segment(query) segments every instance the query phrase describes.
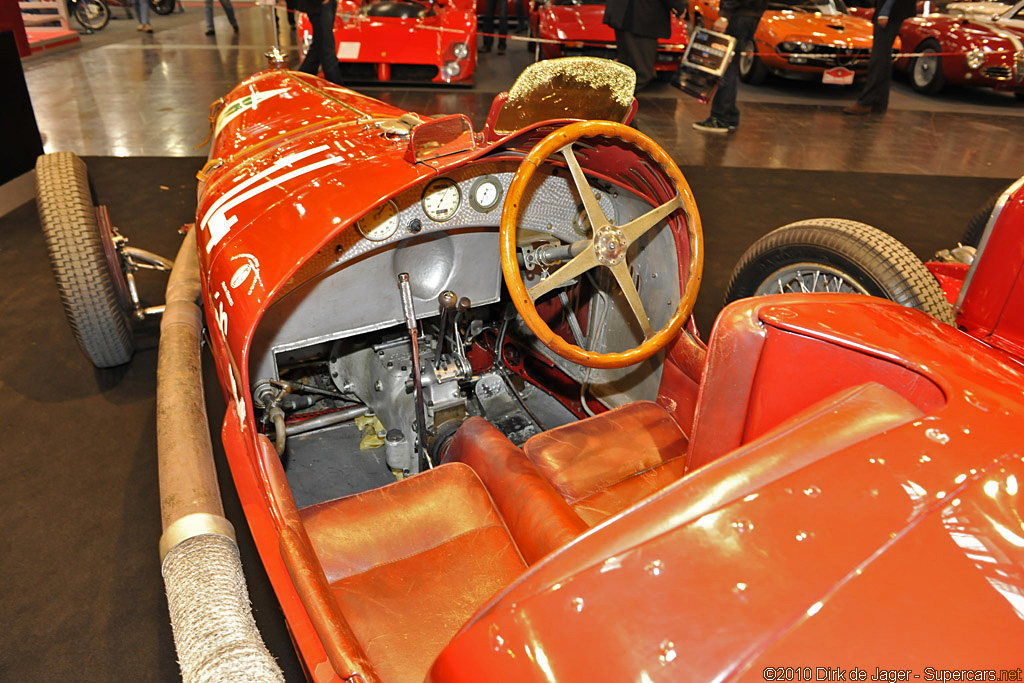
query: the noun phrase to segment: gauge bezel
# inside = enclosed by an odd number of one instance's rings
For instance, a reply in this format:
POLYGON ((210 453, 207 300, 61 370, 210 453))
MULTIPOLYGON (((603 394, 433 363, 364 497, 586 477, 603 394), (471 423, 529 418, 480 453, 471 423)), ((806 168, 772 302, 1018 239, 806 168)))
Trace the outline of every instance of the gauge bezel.
POLYGON ((488 213, 494 210, 501 205, 504 194, 504 189, 500 180, 497 176, 491 175, 485 175, 476 179, 472 185, 469 194, 469 201, 473 209, 480 213, 488 213), (476 195, 479 188, 486 184, 490 184, 494 185, 497 191, 495 200, 488 206, 481 205, 477 200, 476 195))
POLYGON ((441 223, 446 222, 455 217, 461 207, 462 199, 462 192, 458 182, 451 178, 445 177, 441 177, 430 181, 424 189, 421 195, 420 205, 425 216, 430 220, 436 223, 441 223), (428 210, 426 203, 426 197, 434 191, 439 184, 444 184, 455 188, 457 199, 455 207, 446 217, 437 217, 428 210))
MULTIPOLYGON (((357 228, 362 236, 369 241, 378 242, 382 242, 391 238, 398 230, 401 224, 399 208, 394 200, 390 200, 380 206, 374 211, 378 211, 389 205, 394 212, 393 216, 394 226, 385 237, 370 237, 367 233, 364 222, 370 212, 356 221, 357 228)), ((380 226, 379 225, 369 229, 370 232, 380 226)))

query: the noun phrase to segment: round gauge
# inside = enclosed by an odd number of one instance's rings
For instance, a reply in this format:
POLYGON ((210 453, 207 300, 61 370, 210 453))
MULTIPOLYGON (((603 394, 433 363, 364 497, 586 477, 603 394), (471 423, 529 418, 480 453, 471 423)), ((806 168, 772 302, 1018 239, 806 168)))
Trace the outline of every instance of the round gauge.
POLYGON ((439 178, 429 183, 423 193, 421 202, 423 210, 427 217, 436 222, 447 221, 453 217, 461 204, 461 195, 458 185, 452 180, 448 178, 439 178))
POLYGON ((399 218, 397 205, 393 201, 389 201, 372 210, 357 222, 358 229, 363 236, 372 241, 383 241, 391 237, 396 231, 399 225, 399 218))
POLYGON ((470 191, 470 203, 477 212, 485 213, 489 212, 498 206, 502 197, 502 189, 499 179, 493 176, 489 175, 481 177, 475 181, 470 191))

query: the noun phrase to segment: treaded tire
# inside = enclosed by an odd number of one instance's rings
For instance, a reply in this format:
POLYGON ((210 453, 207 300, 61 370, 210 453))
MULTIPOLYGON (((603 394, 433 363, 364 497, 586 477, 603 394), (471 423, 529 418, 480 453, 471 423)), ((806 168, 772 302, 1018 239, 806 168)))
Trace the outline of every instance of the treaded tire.
POLYGON ((74 7, 74 15, 77 22, 84 28, 88 30, 97 31, 102 29, 106 26, 110 19, 110 11, 109 7, 104 0, 80 0, 74 7))
POLYGON ((753 52, 748 63, 742 55, 735 57, 740 60, 738 64, 738 71, 739 79, 743 82, 752 85, 761 85, 767 80, 769 73, 767 68, 761 59, 756 55, 757 51, 756 41, 752 39, 742 48, 742 52, 753 52))
POLYGON ((981 206, 968 223, 961 239, 961 244, 965 246, 977 247, 997 202, 1007 188, 1003 188, 992 196, 981 206))
POLYGON ((769 278, 781 269, 803 263, 818 264, 843 272, 870 294, 889 299, 905 306, 918 308, 944 323, 953 324, 952 310, 937 281, 918 258, 903 244, 883 231, 866 224, 850 220, 831 218, 821 218, 797 222, 778 228, 759 239, 744 253, 732 274, 726 296, 726 303, 754 295, 769 278))
POLYGON ((133 335, 128 316, 118 299, 104 250, 89 186, 86 165, 71 152, 59 152, 39 157, 36 164, 37 207, 58 292, 73 333, 83 351, 98 368, 114 367, 129 362, 134 350, 133 335))
POLYGON ((175 10, 176 0, 150 0, 150 7, 157 15, 170 15, 175 10))

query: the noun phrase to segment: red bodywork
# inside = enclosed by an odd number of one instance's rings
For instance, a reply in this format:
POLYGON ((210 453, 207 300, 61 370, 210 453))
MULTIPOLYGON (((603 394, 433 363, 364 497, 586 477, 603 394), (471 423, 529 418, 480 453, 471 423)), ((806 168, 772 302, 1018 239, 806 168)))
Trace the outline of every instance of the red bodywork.
POLYGON ((944 293, 953 305, 957 326, 969 334, 1024 360, 1024 177, 1012 185, 997 203, 971 266, 930 262, 926 264, 942 285, 944 293))
MULTIPOLYGON (((942 54, 940 62, 944 79, 956 84, 992 88, 998 91, 1024 93, 1024 20, 1002 21, 998 18, 984 20, 947 14, 931 14, 909 18, 903 22, 899 33, 904 53, 917 53, 926 45, 937 46, 942 54), (967 54, 973 50, 983 53, 983 61, 974 68, 967 65, 967 54)), ((913 67, 913 58, 904 57, 896 60, 896 66, 904 71, 913 67)), ((1007 15, 1020 11, 1022 5, 1018 4, 1015 8, 1008 10, 1007 15)))
MULTIPOLYGON (((449 0, 432 4, 409 0, 401 4, 431 8, 426 16, 405 18, 373 15, 375 6, 385 3, 362 3, 357 0, 341 0, 338 4, 334 31, 335 45, 345 82, 385 81, 472 84, 477 60, 476 42, 477 26, 474 0, 449 0)), ((298 28, 298 41, 304 56, 312 37, 311 27, 307 15, 301 13, 298 28)))
MULTIPOLYGON (((872 298, 828 295, 771 297, 736 302, 721 315, 711 336, 700 387, 680 369, 681 344, 668 353, 658 395, 687 436, 727 453, 536 563, 479 611, 440 653, 428 678, 433 681, 765 680, 764 667, 818 667, 912 669, 924 678, 926 667, 1016 669, 1024 636, 1024 536, 1018 482, 1023 481, 1024 373, 1001 353, 914 310, 872 298), (811 434, 772 437, 773 431, 821 400, 866 382, 876 382, 899 406, 889 413, 884 402, 855 415, 827 411, 810 417, 811 434)), ((407 160, 408 138, 386 134, 377 124, 407 114, 395 107, 295 72, 267 71, 247 79, 225 98, 208 164, 200 184, 196 226, 211 347, 228 405, 221 436, 245 515, 305 666, 315 681, 341 681, 311 618, 309 596, 298 589, 283 560, 287 515, 263 453, 272 448, 256 426, 248 372, 250 343, 261 316, 304 264, 372 207, 438 174, 501 157, 518 136, 540 135, 530 129, 497 141, 477 137, 474 149, 424 163, 407 160)), ((1015 277, 1001 300, 1007 308, 1022 311, 1019 241, 1015 277)), ((967 298, 963 311, 979 310, 976 324, 1010 332, 967 298)), ((1002 214, 1024 226, 1024 204, 1020 196, 1002 214)), ((983 253, 971 288, 990 287, 983 253)), ((587 169, 613 183, 613 168, 587 169)), ((629 150, 620 150, 616 166, 630 165, 629 150)))
MULTIPOLYGON (((605 4, 561 4, 557 1, 538 6, 531 11, 531 34, 544 39, 560 41, 559 43, 539 43, 541 58, 554 58, 563 56, 586 55, 615 59, 616 53, 614 29, 603 23, 605 4)), ((671 20, 671 36, 660 40, 655 66, 656 71, 676 71, 689 40, 686 22, 674 15, 671 20)))

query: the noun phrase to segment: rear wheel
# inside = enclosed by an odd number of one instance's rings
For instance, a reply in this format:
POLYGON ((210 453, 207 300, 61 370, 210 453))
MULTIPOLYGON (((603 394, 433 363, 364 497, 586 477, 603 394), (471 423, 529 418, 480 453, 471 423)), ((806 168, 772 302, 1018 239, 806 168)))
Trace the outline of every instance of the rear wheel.
POLYGON ((803 221, 780 227, 761 238, 747 250, 734 270, 726 295, 726 303, 745 297, 794 292, 840 292, 864 294, 886 298, 905 306, 918 308, 946 324, 953 324, 952 310, 939 284, 919 259, 904 245, 890 235, 869 225, 849 220, 824 218, 803 221))
POLYGON ((149 0, 150 6, 157 15, 169 15, 174 11, 176 0, 149 0))
POLYGON ((967 246, 978 247, 985 228, 989 220, 997 202, 1002 195, 1007 190, 1004 188, 991 197, 981 206, 968 223, 961 239, 961 244, 967 246))
POLYGON ((764 83, 768 75, 768 70, 761 59, 756 54, 757 50, 755 41, 751 40, 744 45, 742 53, 738 56, 739 61, 738 65, 740 81, 754 85, 758 85, 764 83))
POLYGON ((110 17, 110 10, 105 0, 79 0, 75 3, 74 10, 74 14, 77 22, 84 28, 95 31, 99 30, 105 27, 109 21, 110 17))
POLYGON ((80 158, 68 151, 40 156, 36 163, 37 205, 51 266, 63 306, 74 336, 84 352, 97 367, 111 367, 127 363, 131 358, 134 348, 132 331, 126 309, 118 293, 120 288, 114 282, 124 282, 119 259, 112 241, 101 234, 89 186, 86 167, 80 158))
POLYGON ((937 94, 945 84, 945 78, 942 67, 941 48, 935 40, 926 40, 915 50, 921 55, 914 58, 910 66, 910 83, 915 90, 924 94, 937 94))

